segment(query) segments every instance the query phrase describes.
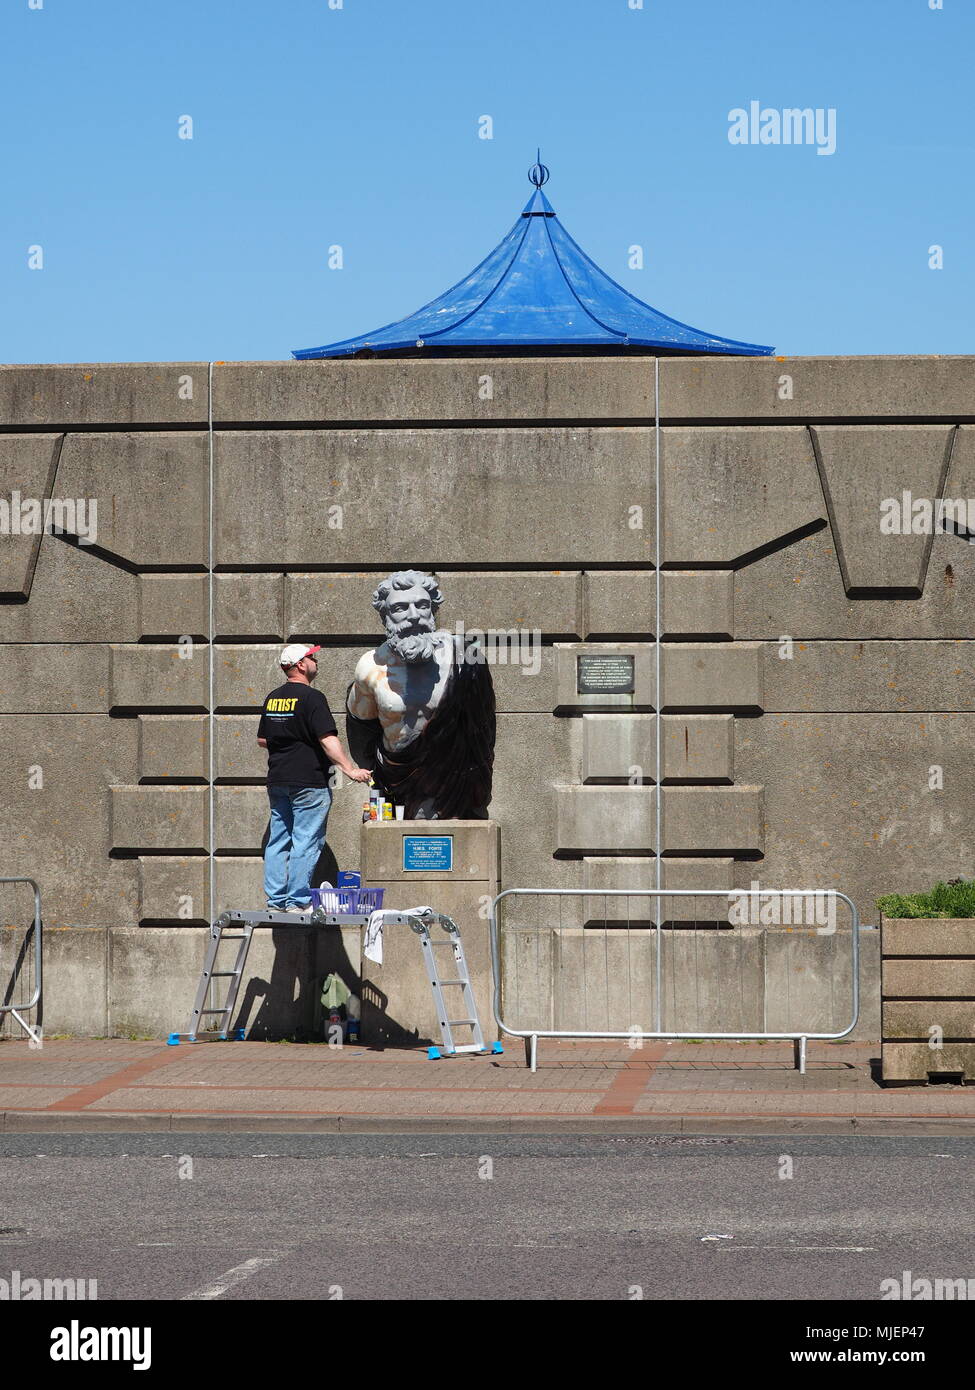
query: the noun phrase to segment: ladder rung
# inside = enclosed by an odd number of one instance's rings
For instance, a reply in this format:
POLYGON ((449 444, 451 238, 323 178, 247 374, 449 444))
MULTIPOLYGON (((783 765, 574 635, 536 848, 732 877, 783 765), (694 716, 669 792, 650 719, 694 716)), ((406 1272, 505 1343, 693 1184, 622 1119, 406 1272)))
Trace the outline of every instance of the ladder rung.
POLYGON ((201 1015, 206 1014, 222 1014, 227 1012, 226 1007, 221 1007, 217 1008, 207 1008, 199 1011, 201 1015))
POLYGON ((220 942, 231 941, 241 941, 247 939, 244 935, 229 936, 225 934, 221 934, 219 938, 220 942))
POLYGON ((441 979, 438 983, 442 986, 449 985, 453 986, 460 985, 465 985, 469 983, 469 981, 465 979, 441 979))
POLYGON ((240 972, 232 971, 223 971, 219 972, 211 972, 209 977, 213 979, 224 977, 234 977, 240 972))
POLYGON ((466 1025, 474 1025, 477 1021, 477 1020, 470 1018, 447 1020, 448 1026, 452 1027, 466 1025))

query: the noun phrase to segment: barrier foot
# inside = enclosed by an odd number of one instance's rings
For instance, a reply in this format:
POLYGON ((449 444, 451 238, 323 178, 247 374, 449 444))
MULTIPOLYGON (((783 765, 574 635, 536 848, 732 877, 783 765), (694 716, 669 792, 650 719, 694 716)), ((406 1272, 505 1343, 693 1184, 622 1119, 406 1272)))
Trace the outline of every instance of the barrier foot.
POLYGON ((234 1032, 234 1041, 245 1041, 245 1031, 244 1027, 239 1027, 234 1032))
POLYGON ((427 1052, 428 1060, 440 1060, 442 1055, 440 1049, 435 1046, 431 1046, 427 1052))
POLYGON ((175 1046, 180 1044, 180 1035, 175 1032, 171 1032, 167 1039, 167 1046, 175 1046))
POLYGON ((492 1055, 499 1055, 503 1053, 503 1047, 500 1041, 496 1041, 492 1043, 490 1051, 492 1055))
POLYGON ((805 1036, 794 1040, 794 1053, 795 1067, 801 1075, 806 1073, 806 1048, 807 1040, 805 1036))

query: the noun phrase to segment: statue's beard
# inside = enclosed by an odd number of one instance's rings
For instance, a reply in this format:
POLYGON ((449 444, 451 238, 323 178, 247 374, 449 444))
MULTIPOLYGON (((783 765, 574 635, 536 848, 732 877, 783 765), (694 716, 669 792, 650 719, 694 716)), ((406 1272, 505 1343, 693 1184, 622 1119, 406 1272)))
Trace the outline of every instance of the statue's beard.
POLYGON ((391 652, 407 664, 417 664, 435 659, 438 647, 437 635, 435 631, 399 636, 393 633, 387 635, 386 644, 391 652))

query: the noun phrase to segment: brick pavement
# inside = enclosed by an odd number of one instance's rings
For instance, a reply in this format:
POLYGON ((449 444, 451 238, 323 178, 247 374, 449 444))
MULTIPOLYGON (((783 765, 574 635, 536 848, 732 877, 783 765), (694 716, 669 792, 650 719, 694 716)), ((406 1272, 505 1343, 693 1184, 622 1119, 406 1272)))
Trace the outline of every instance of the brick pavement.
POLYGON ((791 1044, 648 1043, 634 1051, 614 1043, 540 1041, 537 1073, 526 1070, 521 1043, 510 1039, 504 1056, 462 1056, 431 1063, 422 1048, 380 1050, 369 1047, 254 1043, 179 1045, 118 1040, 51 1040, 35 1051, 23 1040, 0 1042, 0 1121, 4 1130, 110 1128, 270 1127, 299 1129, 502 1128, 541 1131, 566 1128, 692 1131, 696 1129, 924 1132, 975 1131, 975 1087, 946 1085, 883 1088, 874 1079, 872 1061, 880 1054, 878 1045, 810 1043, 806 1075, 793 1070, 791 1044))

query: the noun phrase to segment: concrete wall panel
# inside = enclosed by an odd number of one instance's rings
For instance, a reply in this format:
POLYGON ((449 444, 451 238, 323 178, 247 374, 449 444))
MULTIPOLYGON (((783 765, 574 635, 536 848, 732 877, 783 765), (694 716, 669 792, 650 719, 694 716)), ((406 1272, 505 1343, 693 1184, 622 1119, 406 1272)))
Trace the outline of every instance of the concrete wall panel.
POLYGON ((667 565, 690 569, 699 563, 732 567, 762 548, 778 543, 804 527, 826 523, 827 512, 809 431, 801 427, 711 429, 665 429, 661 431, 661 485, 663 500, 663 560, 667 565))
POLYGON ((97 546, 134 567, 205 566, 207 554, 207 439, 205 433, 157 432, 68 433, 62 447, 56 482, 59 496, 97 500, 97 546))
POLYGON ((933 533, 915 535, 884 532, 881 525, 893 510, 883 505, 893 499, 902 502, 904 491, 931 502, 942 496, 955 428, 948 426, 814 426, 811 431, 823 477, 840 567, 849 596, 889 589, 922 593, 933 533))
POLYGON ((830 421, 837 418, 864 419, 883 417, 898 419, 969 416, 975 391, 975 360, 971 356, 782 357, 755 359, 732 357, 701 360, 663 359, 659 360, 661 418, 737 422, 744 419, 830 421))
POLYGON ((217 425, 272 422, 313 425, 345 423, 378 426, 393 420, 423 422, 531 420, 587 420, 618 419, 644 423, 654 418, 654 372, 652 359, 612 360, 596 356, 529 361, 517 358, 454 360, 221 363, 214 367, 214 418, 217 425))
MULTIPOLYGON (((58 434, 0 435, 0 519, 4 523, 0 545, 0 601, 21 600, 29 595, 41 537, 34 529, 23 530, 35 525, 31 502, 42 503, 50 497, 62 436, 58 434)), ((43 506, 37 509, 38 523, 43 524, 43 506)))
POLYGON ((493 431, 439 429, 352 431, 228 431, 216 437, 217 555, 219 565, 308 565, 347 566, 376 562, 376 536, 382 537, 382 554, 390 567, 519 562, 574 568, 612 553, 618 562, 652 562, 652 431, 640 429, 516 429, 493 431), (627 522, 633 505, 644 507, 645 529, 632 530, 627 522), (342 529, 328 528, 329 506, 342 507, 342 529), (449 490, 443 484, 445 467, 451 477, 449 490))

